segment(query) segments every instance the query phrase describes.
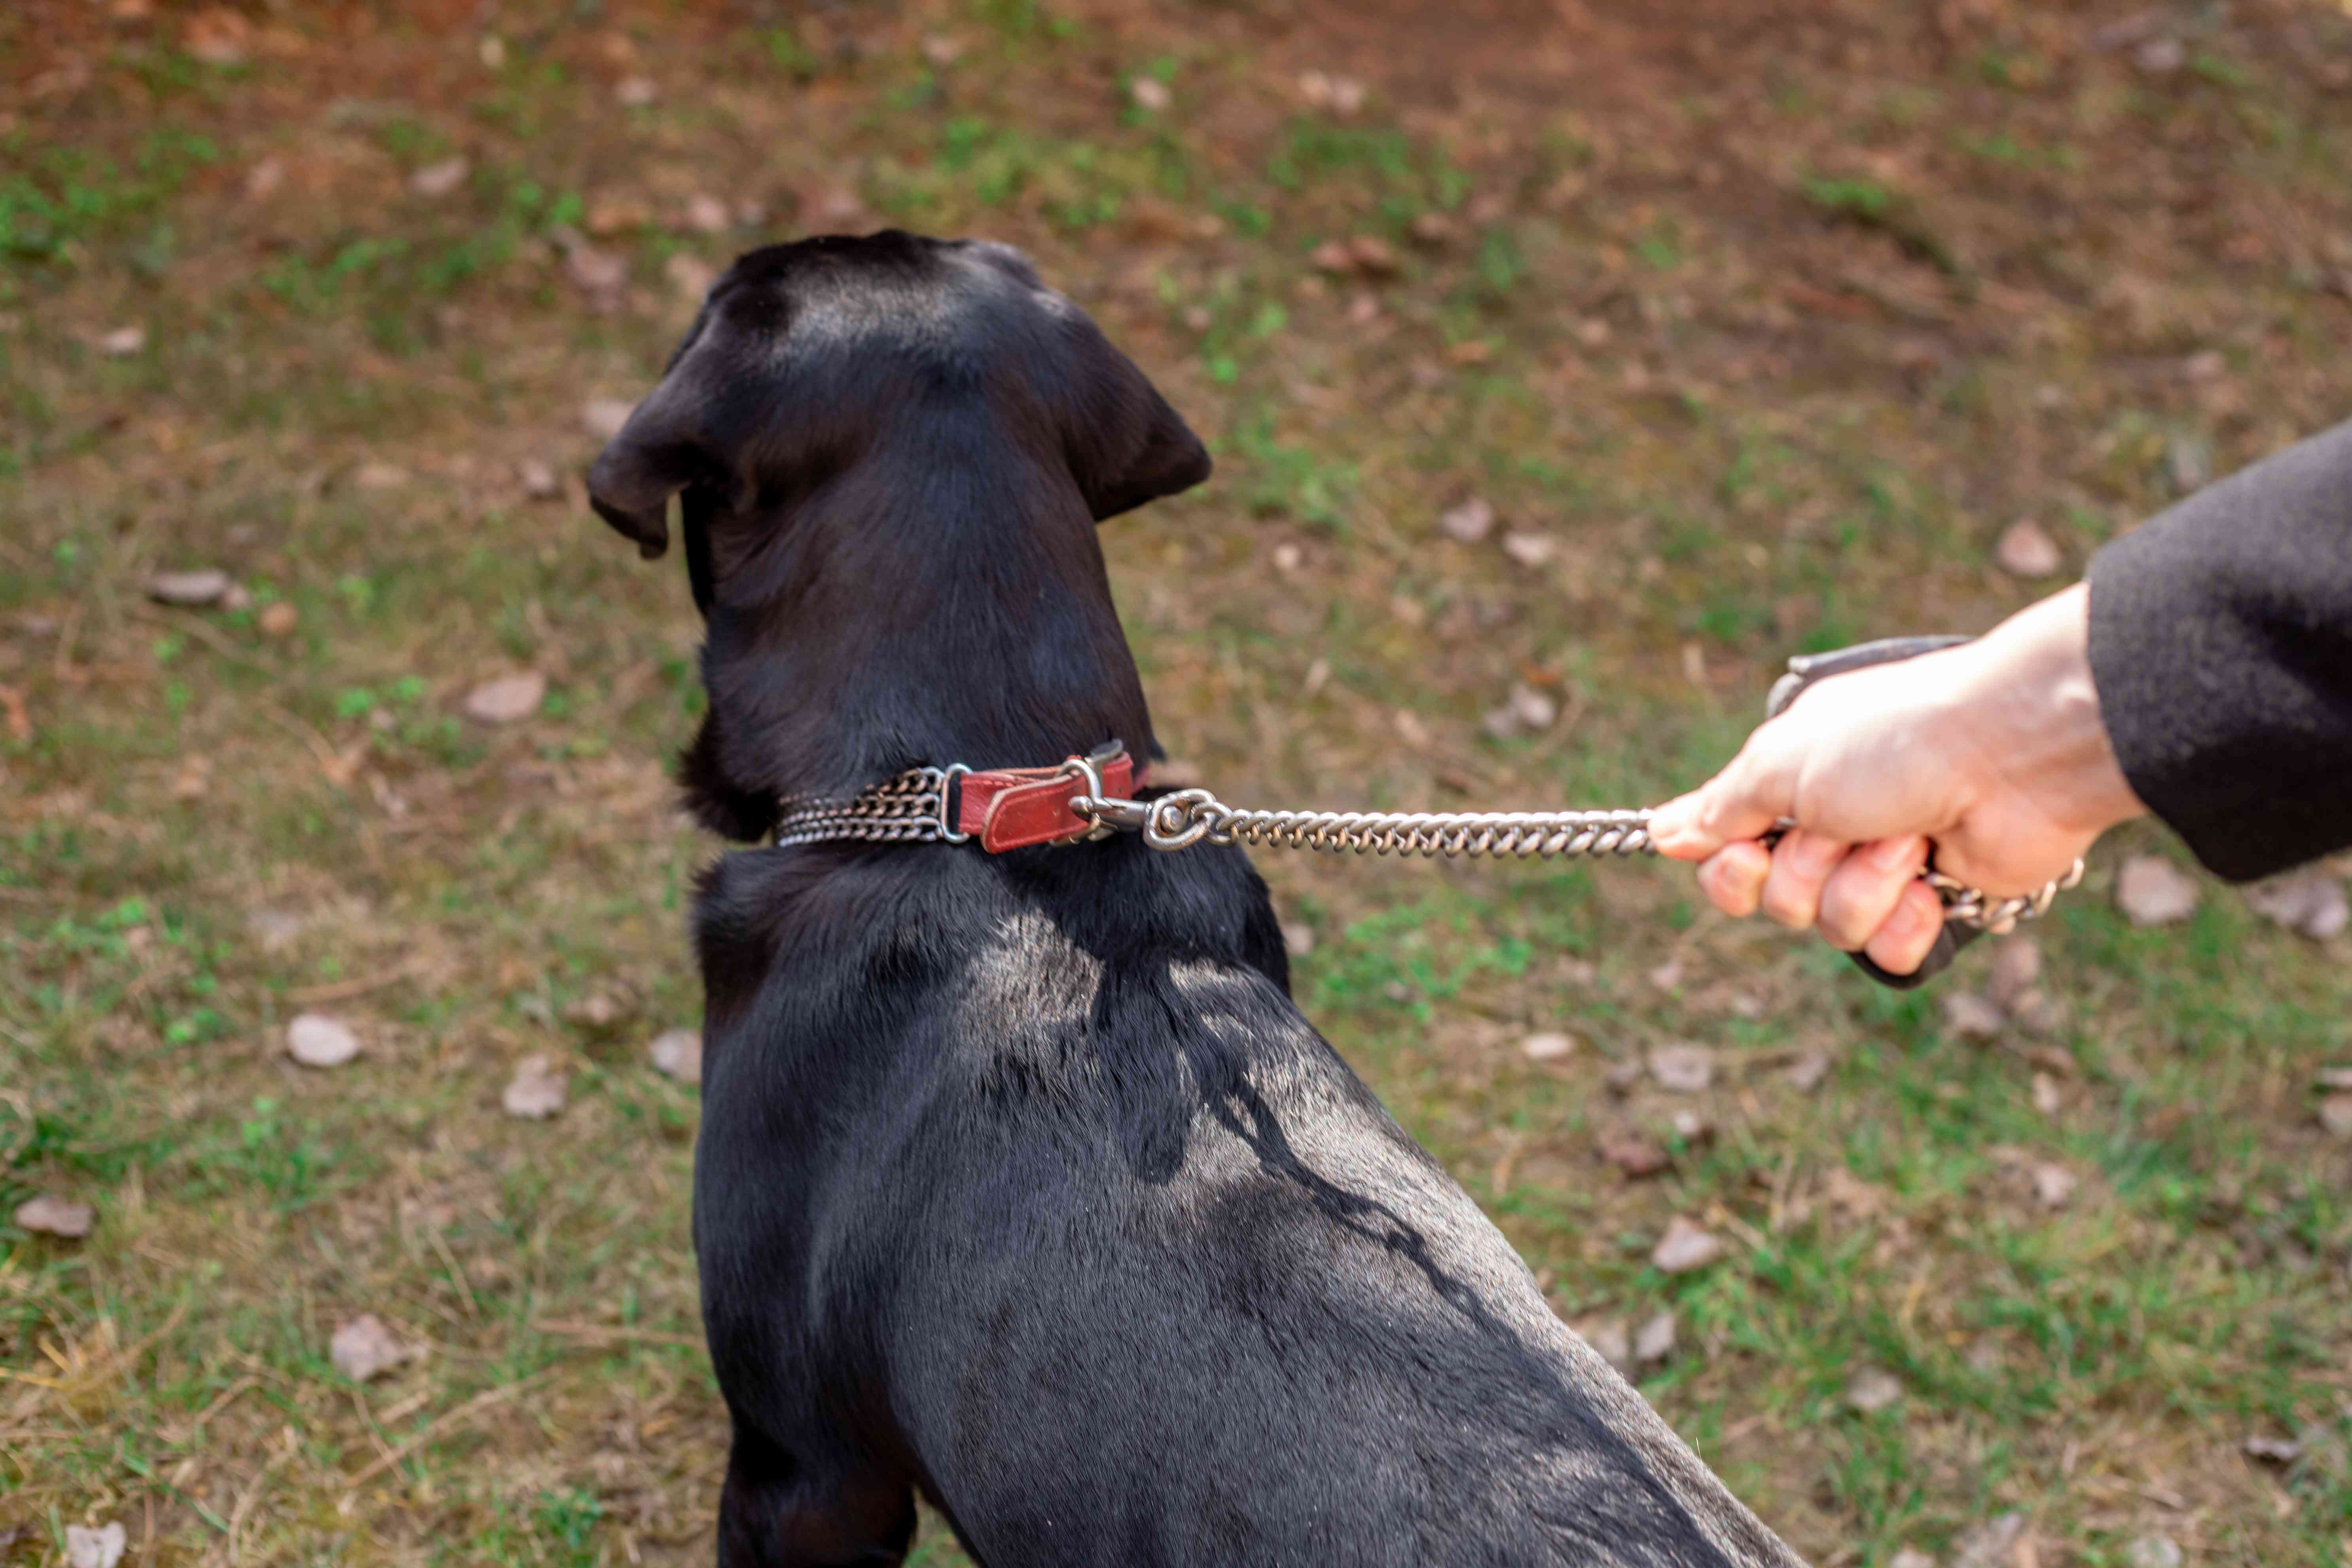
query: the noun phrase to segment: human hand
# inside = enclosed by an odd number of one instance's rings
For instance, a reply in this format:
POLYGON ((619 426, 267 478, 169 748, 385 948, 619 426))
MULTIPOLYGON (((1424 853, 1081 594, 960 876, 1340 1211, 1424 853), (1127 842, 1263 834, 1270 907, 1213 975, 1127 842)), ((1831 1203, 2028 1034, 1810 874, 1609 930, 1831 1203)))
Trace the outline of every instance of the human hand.
POLYGON ((1996 897, 2032 890, 2062 875, 2105 829, 2146 810, 2126 784, 2108 741, 2088 662, 2088 585, 2080 584, 2034 605, 1973 643, 1825 679, 1755 732, 1721 774, 1652 814, 1650 835, 1663 855, 1700 861, 1699 885, 1715 907, 1739 918, 1758 911, 1790 928, 1816 927, 1826 940, 1898 975, 1916 970, 1941 930, 1941 901, 1919 877, 1932 842, 1938 869, 1996 897), (1784 817, 1797 824, 1768 852, 1758 837, 1784 817))

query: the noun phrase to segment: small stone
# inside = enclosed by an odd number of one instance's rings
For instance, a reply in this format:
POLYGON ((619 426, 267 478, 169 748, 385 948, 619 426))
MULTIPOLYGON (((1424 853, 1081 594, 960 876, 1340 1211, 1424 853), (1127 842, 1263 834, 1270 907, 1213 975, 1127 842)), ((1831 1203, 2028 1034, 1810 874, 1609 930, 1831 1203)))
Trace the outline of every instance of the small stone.
POLYGON ((1527 532, 1507 532, 1500 542, 1504 552, 1517 563, 1530 570, 1539 568, 1553 561, 1559 551, 1558 542, 1548 534, 1527 532))
POLYGON ((76 1240, 88 1235, 94 1225, 95 1212, 91 1205, 66 1200, 46 1193, 18 1205, 14 1215, 16 1226, 27 1232, 48 1235, 76 1240))
POLYGON ((1142 76, 1133 79, 1129 85, 1129 95, 1137 107, 1148 112, 1158 113, 1166 111, 1172 104, 1172 96, 1167 85, 1153 77, 1142 76))
POLYGON ((654 102, 658 95, 657 86, 652 79, 642 76, 631 76, 621 80, 614 88, 614 99, 623 106, 628 108, 644 108, 654 102))
POLYGON ((543 1120, 561 1112, 567 1101, 567 1079, 555 1066, 553 1057, 544 1053, 533 1053, 519 1061, 514 1076, 503 1090, 501 1102, 508 1115, 524 1119, 543 1120))
POLYGON ((518 464, 517 473, 526 495, 532 500, 551 500, 559 498, 562 493, 562 486, 555 469, 547 462, 532 459, 518 464))
POLYGON ((257 627, 268 636, 283 637, 293 631, 299 623, 299 616, 297 607, 289 601, 278 600, 263 607, 257 618, 257 627))
POLYGON ((190 607, 213 605, 226 595, 232 583, 226 572, 215 568, 160 572, 151 574, 144 586, 149 598, 163 604, 190 607))
POLYGON ((709 263, 681 250, 671 255, 664 264, 664 275, 681 300, 699 302, 716 280, 717 271, 709 263))
POLYGON ((1685 974, 1685 967, 1679 957, 1664 962, 1648 972, 1647 978, 1654 986, 1662 991, 1672 991, 1681 984, 1685 974))
POLYGON ((2079 1183, 2078 1175, 2065 1167, 2053 1163, 2039 1163, 2032 1168, 2032 1179, 2036 1196, 2044 1207, 2054 1209, 2065 1206, 2072 1197, 2079 1183))
POLYGON ((1960 991, 1948 994, 1944 999, 1943 1007, 1946 1029, 1959 1038, 1990 1039, 1998 1037, 2007 1026, 2008 1020, 2005 1011, 1986 996, 1975 992, 1960 991))
POLYGON ((1636 1364, 1646 1365, 1663 1361, 1675 1349, 1677 1335, 1677 1320, 1673 1310, 1662 1310, 1643 1322, 1632 1337, 1632 1351, 1636 1364))
POLYGON ((500 724, 518 722, 538 714, 548 689, 545 675, 536 671, 526 671, 489 680, 475 688, 464 700, 463 710, 467 716, 480 722, 500 724))
POLYGON ((630 1009, 625 1003, 606 990, 593 991, 565 1005, 561 1014, 566 1022, 591 1031, 607 1030, 629 1013, 630 1009))
POLYGON ((2248 1457, 2266 1462, 2284 1466, 2293 1464, 2303 1454, 2304 1443, 2297 1439, 2285 1439, 2259 1434, 2247 1436, 2241 1447, 2248 1457))
POLYGON ((2032 519, 2021 519, 2010 525, 2000 537, 1995 549, 1996 564, 2010 575, 2028 580, 2043 579, 2058 574, 2064 561, 2057 543, 2032 519))
POLYGON ((2320 1068, 2315 1077, 2315 1084, 2324 1089, 2341 1090, 2352 1090, 2352 1066, 2332 1066, 2320 1068))
POLYGON ((243 184, 244 195, 247 201, 258 203, 268 200, 283 184, 287 171, 286 163, 278 157, 268 157, 258 162, 247 171, 243 184))
POLYGON ((423 166, 411 174, 408 180, 409 190, 421 196, 436 199, 452 194, 464 183, 470 172, 469 159, 457 155, 423 166))
POLYGON ((932 33, 925 36, 919 46, 922 56, 933 67, 943 69, 951 66, 963 56, 968 47, 963 40, 945 34, 932 33))
POLYGON ((707 234, 720 234, 731 226, 731 217, 726 203, 719 198, 706 193, 698 193, 689 198, 685 208, 685 226, 697 232, 707 234))
POLYGON ((1727 1250, 1724 1243, 1716 1236, 1686 1218, 1676 1215, 1670 1222, 1666 1233, 1653 1250, 1650 1262, 1663 1272, 1673 1275, 1693 1272, 1718 1262, 1727 1250))
POLYGON ((66 1529, 66 1559, 68 1568, 116 1568, 126 1552, 128 1537, 125 1527, 119 1521, 110 1521, 100 1528, 69 1525, 66 1529))
POLYGON ((2166 858, 2152 855, 2129 856, 2120 868, 2116 885, 2116 898, 2118 908, 2135 926, 2149 926, 2187 921, 2194 911, 2200 895, 2198 883, 2166 858))
POLYGON ((147 332, 143 326, 131 324, 111 330, 99 336, 98 345, 101 353, 111 357, 123 357, 140 353, 147 344, 147 332))
POLYGON ((2259 884, 2245 894, 2248 904, 2265 918, 2314 940, 2325 940, 2341 933, 2352 921, 2352 909, 2342 882, 2333 875, 2315 868, 2296 872, 2259 884))
POLYGON ((1280 927, 1285 947, 1290 957, 1304 957, 1315 952, 1317 939, 1314 928, 1302 921, 1281 921, 1280 927))
POLYGON ((1304 550, 1295 542, 1286 541, 1276 545, 1272 554, 1273 563, 1277 569, 1286 574, 1297 573, 1304 563, 1304 550))
POLYGON ((1559 1032, 1538 1032, 1527 1037, 1521 1043, 1520 1053, 1528 1060, 1539 1062, 1559 1060, 1572 1054, 1576 1043, 1571 1036, 1559 1032))
POLYGON ((610 440, 618 435, 634 411, 634 403, 616 399, 595 399, 583 405, 581 413, 583 426, 589 434, 602 440, 610 440))
POLYGON ((2352 1139, 2352 1092, 2336 1091, 2323 1097, 2317 1109, 2317 1116, 2322 1128, 2331 1135, 2340 1139, 2352 1139))
POLYGON ((381 491, 400 488, 407 483, 410 477, 406 470, 394 464, 378 460, 372 460, 362 464, 353 471, 353 483, 361 489, 381 491))
POLYGON ((1634 1365, 1630 1338, 1623 1321, 1612 1319, 1591 1322, 1583 1326, 1579 1331, 1587 1343, 1622 1375, 1630 1376, 1634 1365))
POLYGON ((591 296, 606 297, 617 294, 628 281, 628 262, 626 257, 617 252, 603 250, 583 241, 569 247, 564 254, 563 268, 566 277, 577 287, 591 296))
POLYGON ((1675 1133, 1687 1147, 1712 1140, 1716 1131, 1713 1123, 1699 1111, 1686 1107, 1675 1110, 1669 1117, 1669 1124, 1675 1133))
POLYGON ((2201 437, 2188 433, 2178 433, 2167 440, 2165 450, 2165 462, 2167 476, 2176 492, 2184 496, 2204 487, 2211 479, 2211 444, 2201 437))
POLYGON ((699 1084, 701 1075, 702 1038, 699 1030, 678 1028, 661 1032, 650 1044, 648 1053, 654 1067, 667 1077, 686 1084, 699 1084))
POLYGON ((2124 1560, 2126 1568, 2182 1568, 2185 1559, 2181 1547, 2169 1537, 2159 1533, 2151 1533, 2133 1539, 2125 1548, 2124 1560))
POLYGON ((1888 1561, 1886 1568, 1938 1568, 1936 1560, 1928 1554, 1912 1548, 1906 1547, 1898 1550, 1888 1561))
POLYGON ((1671 1166, 1671 1157, 1660 1144, 1639 1131, 1625 1127, 1612 1127, 1602 1131, 1596 1140, 1596 1151, 1603 1161, 1616 1167, 1628 1178, 1640 1179, 1659 1173, 1671 1166))
POLYGON ((1963 1531, 1953 1542, 1952 1568, 2018 1568, 2017 1552, 2028 1529, 2024 1514, 2012 1511, 1979 1523, 1963 1531))
POLYGON ((1425 721, 1409 709, 1397 709, 1392 716, 1393 728, 1400 738, 1409 746, 1417 751, 1428 749, 1433 742, 1433 737, 1425 721))
POLYGON ((1787 1075, 1791 1085, 1802 1093, 1811 1093, 1823 1081, 1834 1062, 1826 1050, 1813 1049, 1802 1053, 1789 1068, 1787 1075))
POLYGON ((2133 52, 2134 62, 2139 70, 2148 75, 2168 75, 2179 70, 2186 59, 2186 48, 2182 40, 2176 37, 2166 35, 2150 38, 2140 44, 2133 52))
POLYGON ((1441 513, 1438 522, 1442 531, 1454 539, 1467 543, 1475 543, 1484 540, 1490 531, 1496 520, 1495 509, 1482 498, 1474 496, 1441 513))
POLYGON ((1712 1049, 1699 1045, 1670 1045, 1652 1049, 1647 1058, 1651 1077, 1663 1088, 1676 1093, 1696 1093, 1706 1089, 1712 1082, 1716 1065, 1712 1049))
POLYGON ((1871 1414, 1887 1408, 1900 1400, 1905 1393, 1902 1384, 1893 1373, 1876 1366, 1866 1366, 1853 1373, 1847 1384, 1843 1397, 1847 1406, 1864 1414, 1871 1414))
POLYGON ((323 1014, 305 1013, 299 1015, 288 1025, 286 1037, 288 1054, 299 1064, 316 1068, 332 1068, 352 1061, 361 1051, 361 1043, 354 1031, 338 1020, 323 1014))
POLYGON ((401 1342, 374 1313, 364 1313, 337 1327, 330 1342, 330 1360, 338 1370, 356 1383, 364 1383, 412 1358, 415 1351, 401 1342))

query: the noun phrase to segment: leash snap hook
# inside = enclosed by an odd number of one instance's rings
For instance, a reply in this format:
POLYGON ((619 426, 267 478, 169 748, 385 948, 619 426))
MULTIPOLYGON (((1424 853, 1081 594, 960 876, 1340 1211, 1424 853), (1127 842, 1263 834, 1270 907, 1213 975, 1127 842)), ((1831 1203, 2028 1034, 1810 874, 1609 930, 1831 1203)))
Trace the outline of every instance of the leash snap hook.
POLYGON ((1071 798, 1068 804, 1072 813, 1088 821, 1092 826, 1080 841, 1091 842, 1108 837, 1118 825, 1109 819, 1104 808, 1116 803, 1107 798, 1100 773, 1094 758, 1073 755, 1065 760, 1056 776, 1080 779, 1086 787, 1083 793, 1071 798))

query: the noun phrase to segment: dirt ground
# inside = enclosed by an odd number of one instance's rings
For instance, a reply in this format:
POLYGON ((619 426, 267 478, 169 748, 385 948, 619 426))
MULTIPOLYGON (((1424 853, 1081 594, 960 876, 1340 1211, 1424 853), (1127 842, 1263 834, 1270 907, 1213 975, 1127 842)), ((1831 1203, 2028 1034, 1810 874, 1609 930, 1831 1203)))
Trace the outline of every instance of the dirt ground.
MULTIPOLYGON (((599 1, 184 6, 156 0, 19 0, 0 9, 0 1563, 68 1562, 68 1530, 121 1526, 126 1563, 604 1563, 708 1561, 725 1423, 699 1344, 686 1221, 696 1089, 652 1065, 654 1037, 698 1021, 680 900, 713 844, 678 822, 665 769, 699 710, 683 572, 646 566, 586 513, 578 477, 615 408, 646 390, 716 267, 756 242, 887 225, 1015 241, 1146 367, 1218 453, 1213 483, 1108 527, 1113 576, 1166 741, 1198 778, 1241 804, 1491 807, 1654 802, 1730 754, 1785 656, 1892 632, 1987 627, 2174 498, 2352 409, 2352 11, 2332 1, 1859 4, 978 0, 880 6, 599 1), (298 1065, 288 1026, 311 1013, 350 1030, 355 1059, 298 1065)), ((2125 858, 2188 858, 2152 827, 2119 834, 2041 931, 1908 997, 1872 990, 1832 953, 1700 913, 1685 874, 1649 863, 1566 869, 1258 856, 1295 938, 1300 998, 1342 1051, 1512 1236, 1551 1293, 1756 1510, 1820 1564, 2352 1563, 2352 1112, 2347 936, 2302 934, 2201 877, 2186 919, 2137 927, 2115 905, 2125 858), (1721 1244, 1711 1265, 1669 1273, 1652 1255, 1677 1218, 1721 1244)), ((917 1559, 963 1561, 934 1525, 917 1559)))

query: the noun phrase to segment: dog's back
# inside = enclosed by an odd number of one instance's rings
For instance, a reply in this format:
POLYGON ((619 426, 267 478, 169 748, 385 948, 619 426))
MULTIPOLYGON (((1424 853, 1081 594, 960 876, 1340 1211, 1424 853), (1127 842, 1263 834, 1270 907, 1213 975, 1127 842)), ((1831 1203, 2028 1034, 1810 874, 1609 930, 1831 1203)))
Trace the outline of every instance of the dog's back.
POLYGON ((821 877, 741 858, 711 879, 702 930, 706 973, 756 977, 730 1006, 714 988, 697 1209, 715 1359, 737 1412, 814 1470, 903 1466, 989 1563, 1708 1564, 1792 1562, 1614 1373, 1556 1320, 1515 1253, 1453 1181, 1404 1134, 1288 1001, 1275 919, 1261 883, 1231 850, 1158 857, 1131 838, 999 860, 853 851, 821 877))

